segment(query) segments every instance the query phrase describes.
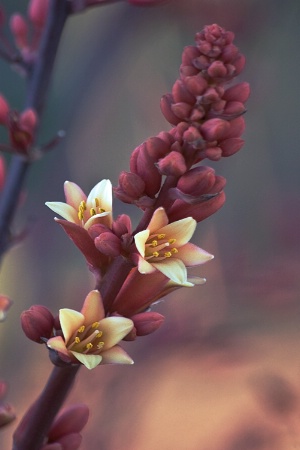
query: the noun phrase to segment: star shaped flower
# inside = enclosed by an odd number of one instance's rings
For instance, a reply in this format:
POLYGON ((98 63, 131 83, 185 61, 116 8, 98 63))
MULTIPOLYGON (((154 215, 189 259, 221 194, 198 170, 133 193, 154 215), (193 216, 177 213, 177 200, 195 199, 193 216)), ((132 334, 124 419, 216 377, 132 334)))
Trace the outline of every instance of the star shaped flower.
POLYGON ((188 281, 186 267, 195 266, 204 263, 213 258, 213 256, 195 245, 189 242, 196 228, 196 221, 191 217, 189 217, 170 223, 166 214, 164 208, 158 208, 154 213, 147 229, 137 233, 134 238, 136 247, 140 255, 138 265, 139 272, 143 274, 148 274, 157 270, 161 272, 173 282, 182 286, 193 286, 193 283, 188 281))
POLYGON ((87 229, 92 225, 96 223, 100 223, 111 228, 112 222, 112 186, 110 180, 102 180, 92 189, 88 196, 87 196, 77 184, 67 181, 64 184, 64 190, 66 201, 66 203, 60 202, 45 202, 48 207, 68 221, 74 223, 87 229))
POLYGON ((133 323, 130 319, 122 317, 109 317, 105 318, 105 313, 101 297, 99 291, 93 290, 87 296, 80 312, 70 309, 61 309, 59 312, 59 318, 63 336, 55 336, 47 341, 48 348, 54 350, 71 361, 83 363, 88 369, 92 369, 101 364, 132 364, 133 362, 129 356, 122 348, 117 345, 133 328, 133 323))

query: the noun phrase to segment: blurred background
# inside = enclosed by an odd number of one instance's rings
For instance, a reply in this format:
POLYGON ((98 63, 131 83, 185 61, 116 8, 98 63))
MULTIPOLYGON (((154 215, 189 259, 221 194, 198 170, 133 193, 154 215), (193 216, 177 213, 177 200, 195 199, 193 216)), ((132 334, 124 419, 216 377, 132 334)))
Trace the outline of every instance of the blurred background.
MULTIPOLYGON (((66 27, 57 60, 56 69, 39 137, 39 143, 46 143, 62 128, 67 136, 61 144, 32 167, 26 183, 26 200, 13 226, 16 232, 29 225, 31 231, 27 239, 8 254, 1 268, 1 292, 11 297, 14 302, 7 319, 0 327, 0 378, 9 382, 8 400, 14 403, 19 418, 41 390, 51 370, 46 349, 25 339, 19 323, 20 313, 35 303, 46 305, 55 313, 62 307, 80 308, 85 295, 93 286, 93 280, 81 255, 53 219, 54 214, 44 206, 45 201, 63 201, 63 181, 76 181, 87 193, 101 178, 109 178, 116 186, 120 170, 128 170, 130 152, 146 138, 170 127, 160 112, 159 98, 170 90, 177 76, 183 47, 193 44, 194 35, 207 24, 216 23, 236 33, 235 43, 246 56, 247 64, 239 79, 250 83, 252 93, 247 105, 245 146, 238 154, 211 165, 227 179, 225 207, 199 225, 192 241, 215 255, 215 260, 196 270, 197 275, 208 278, 204 286, 179 290, 154 308, 167 317, 164 326, 154 334, 123 345, 135 361, 135 366, 102 366, 90 372, 82 369, 68 403, 84 401, 91 407, 91 418, 84 432, 83 450, 271 450, 300 449, 300 310, 299 306, 300 234, 299 168, 300 164, 299 81, 300 3, 294 0, 172 0, 156 7, 140 8, 121 3, 91 10, 71 18, 66 27)), ((26 83, 0 60, 0 90, 14 108, 22 110, 26 83)), ((16 11, 26 12, 27 0, 1 0, 8 15, 16 11)), ((137 223, 140 211, 115 200, 113 214, 128 213, 137 223)), ((13 425, 1 431, 1 448, 10 449, 13 425)), ((1 130, 1 143, 7 136, 1 130)))

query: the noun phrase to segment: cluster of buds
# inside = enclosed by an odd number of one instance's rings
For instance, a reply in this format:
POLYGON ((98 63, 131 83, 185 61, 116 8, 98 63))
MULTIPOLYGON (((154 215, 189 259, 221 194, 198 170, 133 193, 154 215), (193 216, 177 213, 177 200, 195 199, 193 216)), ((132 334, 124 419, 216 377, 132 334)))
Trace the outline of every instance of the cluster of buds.
POLYGON ((34 141, 37 124, 37 114, 33 109, 29 108, 20 113, 10 108, 10 107, 6 99, 0 94, 0 125, 4 126, 7 129, 9 137, 9 144, 0 144, 0 150, 11 153, 17 153, 28 157, 34 141))
POLYGON ((24 62, 29 65, 33 63, 36 57, 40 42, 41 36, 45 26, 49 7, 49 0, 30 0, 28 5, 27 14, 27 19, 18 13, 13 14, 10 20, 10 27, 16 46, 20 52, 24 62))
POLYGON ((229 156, 237 152, 243 145, 243 141, 240 137, 244 129, 244 120, 241 116, 245 111, 244 104, 249 94, 249 86, 246 82, 228 86, 244 67, 245 59, 232 42, 234 37, 233 33, 226 31, 217 25, 205 26, 204 31, 196 34, 196 45, 186 47, 183 53, 179 79, 175 83, 171 93, 164 96, 161 101, 161 109, 166 118, 174 127, 168 132, 162 132, 146 141, 135 149, 130 160, 130 172, 122 172, 119 178, 119 184, 115 191, 115 195, 124 202, 134 204, 144 210, 151 207, 163 206, 172 222, 190 215, 198 222, 212 214, 223 205, 225 199, 223 191, 225 178, 215 175, 213 168, 198 166, 203 159, 217 160, 224 156, 229 156))

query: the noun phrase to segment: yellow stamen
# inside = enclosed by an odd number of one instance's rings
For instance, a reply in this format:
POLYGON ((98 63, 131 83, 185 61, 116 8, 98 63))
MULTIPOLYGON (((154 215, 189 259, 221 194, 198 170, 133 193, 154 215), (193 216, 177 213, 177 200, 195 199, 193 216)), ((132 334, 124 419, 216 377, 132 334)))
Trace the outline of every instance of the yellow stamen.
POLYGON ((86 343, 86 348, 89 350, 93 348, 93 344, 92 343, 88 343, 87 345, 86 343))
POLYGON ((76 344, 80 343, 80 338, 79 337, 75 337, 74 341, 75 343, 76 344))
POLYGON ((79 209, 84 211, 84 210, 88 209, 86 207, 86 205, 85 201, 81 201, 79 207, 79 209))
POLYGON ((159 252, 156 251, 152 253, 152 256, 155 257, 159 257, 159 252))
POLYGON ((101 213, 105 212, 105 209, 101 208, 99 208, 101 213))
POLYGON ((158 241, 157 240, 153 240, 150 245, 153 247, 157 246, 158 245, 158 241))
POLYGON ((95 321, 97 322, 95 322, 90 326, 93 328, 97 328, 99 326, 99 322, 95 321))
POLYGON ((174 247, 174 248, 171 249, 171 252, 174 254, 178 253, 178 249, 174 247))
POLYGON ((97 198, 95 198, 94 201, 96 207, 99 207, 100 205, 99 199, 97 198))
POLYGON ((81 333, 85 330, 85 326, 83 324, 78 330, 79 333, 81 333))
POLYGON ((172 256, 172 253, 169 251, 170 252, 166 252, 165 251, 164 256, 168 258, 172 256))
POLYGON ((83 218, 84 216, 82 211, 80 209, 78 212, 78 216, 79 220, 83 220, 83 218))
POLYGON ((164 234, 158 234, 157 237, 159 239, 164 239, 166 235, 164 234))
POLYGON ((95 208, 91 208, 90 211, 90 215, 92 216, 96 215, 96 211, 95 208))
POLYGON ((104 346, 104 342, 100 342, 97 344, 97 348, 100 349, 104 346))
POLYGON ((169 244, 172 244, 176 242, 176 239, 173 238, 168 240, 169 244))
POLYGON ((102 337, 103 333, 101 330, 95 337, 95 338, 99 338, 102 337))

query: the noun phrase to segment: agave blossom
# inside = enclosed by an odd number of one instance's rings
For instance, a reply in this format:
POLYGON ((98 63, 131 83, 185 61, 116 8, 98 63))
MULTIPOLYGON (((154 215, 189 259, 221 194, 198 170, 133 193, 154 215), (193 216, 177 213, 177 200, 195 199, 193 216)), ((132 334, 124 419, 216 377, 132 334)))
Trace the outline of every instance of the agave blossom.
POLYGON ((214 257, 204 250, 189 242, 196 228, 196 221, 191 217, 189 217, 170 223, 166 214, 164 208, 158 208, 154 213, 147 229, 140 232, 135 235, 135 244, 139 254, 138 269, 141 274, 148 274, 158 270, 168 277, 172 282, 182 286, 192 286, 195 284, 188 281, 186 267, 195 266, 204 263, 214 257))
POLYGON ((68 360, 84 364, 88 369, 92 369, 100 364, 132 364, 133 362, 129 356, 122 348, 117 345, 132 329, 134 325, 130 319, 122 317, 109 317, 105 318, 105 313, 101 297, 99 291, 93 290, 87 296, 80 312, 70 309, 61 309, 59 312, 59 318, 63 336, 55 336, 47 341, 48 348, 56 351, 68 360))
POLYGON ((64 190, 66 201, 66 203, 60 202, 45 202, 48 207, 68 221, 74 223, 87 229, 92 225, 96 223, 101 223, 111 228, 112 222, 112 186, 110 180, 105 180, 105 179, 94 186, 88 196, 87 196, 77 184, 67 181, 64 184, 64 190))

